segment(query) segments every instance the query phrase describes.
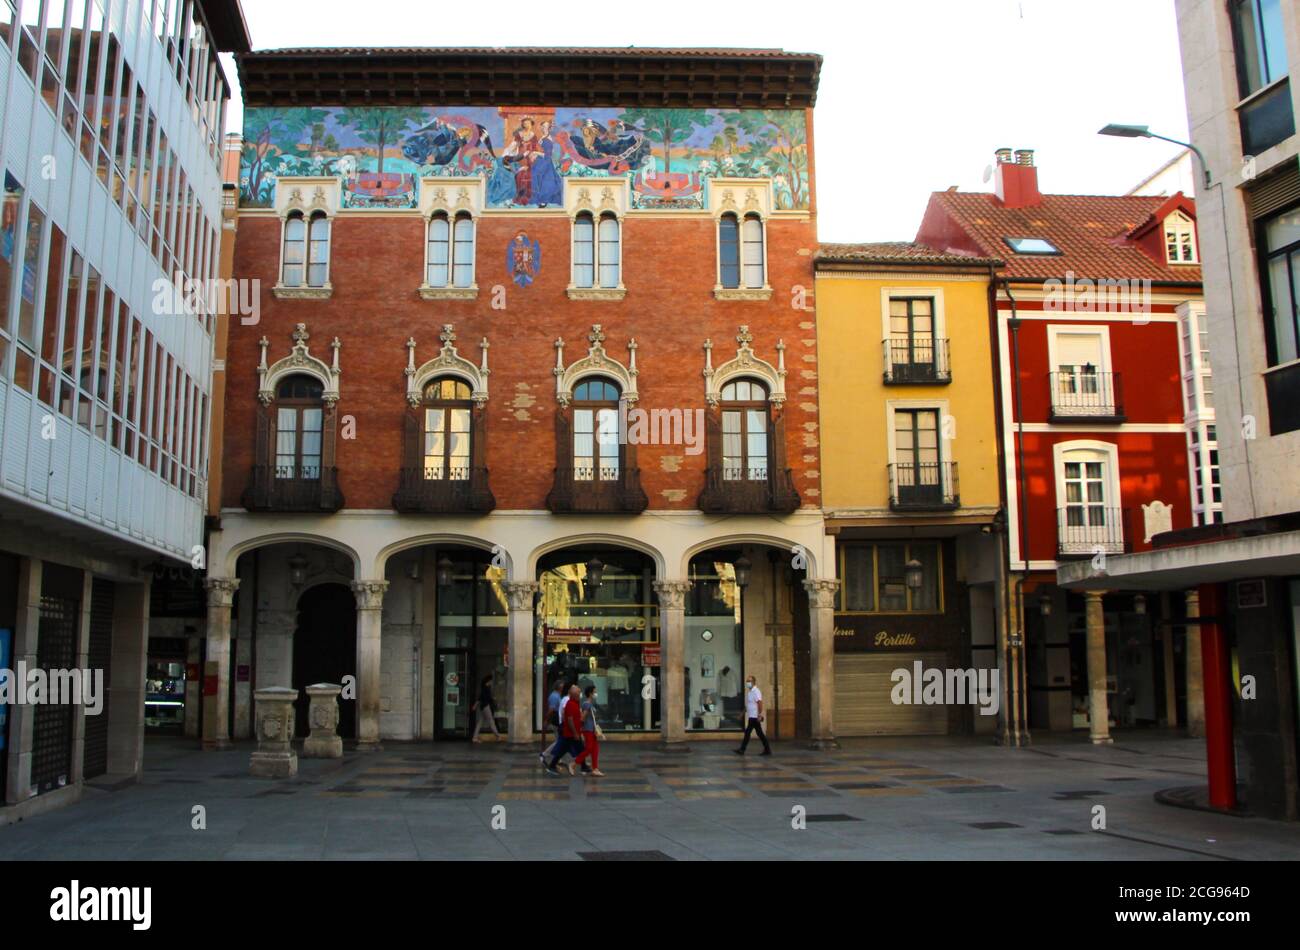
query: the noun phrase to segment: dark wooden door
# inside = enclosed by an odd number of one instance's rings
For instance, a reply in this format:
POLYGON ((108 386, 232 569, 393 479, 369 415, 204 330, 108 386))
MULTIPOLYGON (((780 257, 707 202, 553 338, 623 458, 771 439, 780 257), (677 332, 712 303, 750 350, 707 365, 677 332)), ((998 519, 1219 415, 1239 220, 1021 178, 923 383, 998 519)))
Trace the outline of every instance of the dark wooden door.
MULTIPOLYGON (((342 684, 344 676, 357 676, 356 625, 355 602, 351 591, 342 584, 324 584, 309 589, 299 599, 297 625, 294 636, 293 659, 293 687, 299 691, 296 707, 295 737, 304 739, 309 732, 307 687, 320 682, 342 684)), ((356 700, 340 699, 339 735, 345 738, 355 738, 356 700)))
POLYGON ((792 611, 792 632, 795 690, 795 738, 810 739, 812 735, 811 696, 811 638, 809 600, 805 594, 802 585, 805 573, 797 572, 793 584, 792 611))

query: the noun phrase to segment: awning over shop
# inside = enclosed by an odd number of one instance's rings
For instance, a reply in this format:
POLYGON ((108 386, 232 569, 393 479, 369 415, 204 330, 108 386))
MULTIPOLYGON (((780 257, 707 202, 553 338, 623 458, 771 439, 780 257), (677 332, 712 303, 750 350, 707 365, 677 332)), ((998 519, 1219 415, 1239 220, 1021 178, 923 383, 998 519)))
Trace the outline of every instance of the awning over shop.
POLYGON ((1258 535, 1161 549, 1131 555, 1107 555, 1102 570, 1095 569, 1092 559, 1084 559, 1059 566, 1057 572, 1058 585, 1075 590, 1172 590, 1192 588, 1200 584, 1273 576, 1300 575, 1300 530, 1258 535))

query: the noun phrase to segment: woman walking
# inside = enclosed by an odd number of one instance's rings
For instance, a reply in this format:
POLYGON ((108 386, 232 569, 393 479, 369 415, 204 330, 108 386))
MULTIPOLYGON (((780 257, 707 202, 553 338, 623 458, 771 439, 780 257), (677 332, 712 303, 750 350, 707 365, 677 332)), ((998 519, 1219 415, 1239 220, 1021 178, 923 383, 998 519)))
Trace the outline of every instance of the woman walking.
POLYGON ((500 734, 495 723, 495 704, 491 689, 493 676, 489 674, 482 679, 478 698, 473 707, 475 714, 475 724, 472 736, 472 743, 480 743, 479 732, 485 720, 490 727, 495 737, 500 740, 500 734))
POLYGON ((582 752, 575 761, 581 765, 583 773, 599 777, 605 774, 598 769, 599 747, 598 740, 603 734, 595 719, 597 693, 595 685, 588 685, 585 690, 581 706, 584 747, 582 752), (590 766, 583 760, 590 758, 590 766))

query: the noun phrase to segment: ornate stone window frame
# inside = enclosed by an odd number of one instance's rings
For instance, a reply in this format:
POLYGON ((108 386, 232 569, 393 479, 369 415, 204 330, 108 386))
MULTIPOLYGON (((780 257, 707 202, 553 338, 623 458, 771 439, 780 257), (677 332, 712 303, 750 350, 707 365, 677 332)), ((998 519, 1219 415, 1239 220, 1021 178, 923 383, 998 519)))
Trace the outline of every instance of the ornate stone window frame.
POLYGON ((715 368, 712 362, 712 339, 705 339, 705 365, 704 372, 706 401, 711 409, 720 406, 722 389, 727 383, 740 378, 757 378, 767 385, 769 393, 768 401, 778 410, 786 402, 785 381, 787 373, 784 359, 785 345, 783 339, 779 339, 776 345, 778 355, 776 366, 758 357, 751 346, 753 337, 747 325, 740 325, 736 339, 738 344, 736 356, 715 368))
POLYGON ((636 354, 638 345, 633 337, 628 343, 629 361, 626 366, 608 355, 603 346, 606 337, 601 324, 594 324, 587 338, 590 344, 587 355, 566 366, 564 362, 564 340, 558 337, 553 344, 556 350, 556 363, 553 373, 556 378, 556 398, 561 408, 567 408, 572 400, 573 390, 582 379, 594 376, 603 376, 615 379, 622 391, 620 401, 630 407, 638 402, 636 354))
POLYGON ((408 351, 408 361, 405 371, 407 379, 407 402, 413 409, 421 405, 425 386, 438 377, 453 376, 466 382, 471 387, 471 397, 476 407, 482 408, 488 400, 488 379, 490 372, 488 365, 488 351, 490 344, 485 336, 480 342, 481 362, 478 366, 459 354, 455 342, 457 338, 452 324, 444 324, 439 335, 442 346, 437 356, 417 367, 415 361, 416 340, 412 336, 406 343, 408 351))
POLYGON ((340 203, 340 183, 337 177, 286 177, 277 180, 275 211, 281 222, 277 280, 271 291, 278 299, 329 299, 332 295, 330 269, 333 253, 334 231, 340 203), (290 217, 295 214, 302 215, 306 228, 304 254, 304 277, 310 261, 310 221, 318 213, 324 214, 330 226, 330 251, 326 261, 326 279, 322 286, 288 286, 283 284, 285 232, 290 217))
POLYGON ((715 178, 709 182, 709 210, 714 220, 715 246, 715 275, 714 298, 720 300, 763 301, 771 299, 773 292, 770 282, 768 259, 768 223, 774 206, 771 180, 767 178, 715 178), (763 286, 759 288, 745 287, 729 288, 722 286, 720 226, 723 215, 735 214, 742 243, 744 220, 750 216, 756 216, 762 228, 763 258, 763 286))
POLYGON ((310 336, 306 323, 297 323, 291 336, 294 342, 290 354, 267 366, 267 353, 270 342, 264 335, 259 342, 262 354, 257 368, 259 381, 257 398, 263 406, 270 406, 274 400, 279 381, 286 376, 301 374, 309 375, 320 381, 323 387, 322 401, 327 408, 332 408, 339 400, 339 379, 341 372, 339 361, 340 340, 335 336, 329 345, 333 352, 331 365, 310 354, 308 341, 310 336))
POLYGON ((429 176, 421 179, 420 196, 420 211, 425 227, 422 276, 418 292, 421 298, 427 300, 468 300, 477 298, 479 291, 477 283, 478 250, 477 245, 479 220, 483 207, 484 181, 480 178, 429 176), (455 222, 460 214, 468 214, 473 227, 473 279, 469 287, 435 287, 428 284, 428 230, 437 214, 446 214, 449 226, 449 251, 454 254, 455 222))
POLYGON ((624 222, 629 204, 629 182, 625 179, 569 179, 565 178, 564 207, 571 223, 570 246, 570 280, 565 292, 570 299, 587 300, 609 300, 616 301, 624 299, 627 291, 623 279, 624 222), (576 228, 579 215, 591 214, 593 225, 593 265, 597 284, 599 271, 599 230, 601 219, 612 214, 619 226, 619 282, 617 287, 578 287, 574 279, 576 228))

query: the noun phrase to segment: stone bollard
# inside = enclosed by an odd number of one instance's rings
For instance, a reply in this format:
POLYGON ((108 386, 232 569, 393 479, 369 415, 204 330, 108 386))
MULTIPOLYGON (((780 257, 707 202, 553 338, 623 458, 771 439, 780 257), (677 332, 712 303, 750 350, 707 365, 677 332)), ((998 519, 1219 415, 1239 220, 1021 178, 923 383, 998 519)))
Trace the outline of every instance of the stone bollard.
POLYGON ((273 687, 254 691, 257 726, 258 748, 251 756, 250 771, 253 776, 273 778, 287 778, 297 775, 297 755, 293 752, 291 744, 294 724, 294 703, 298 695, 298 690, 282 687, 273 687))
POLYGON ((309 712, 310 735, 304 741, 302 752, 303 757, 340 758, 343 754, 342 738, 336 733, 340 717, 338 701, 342 686, 333 684, 319 683, 304 688, 310 699, 309 712))

